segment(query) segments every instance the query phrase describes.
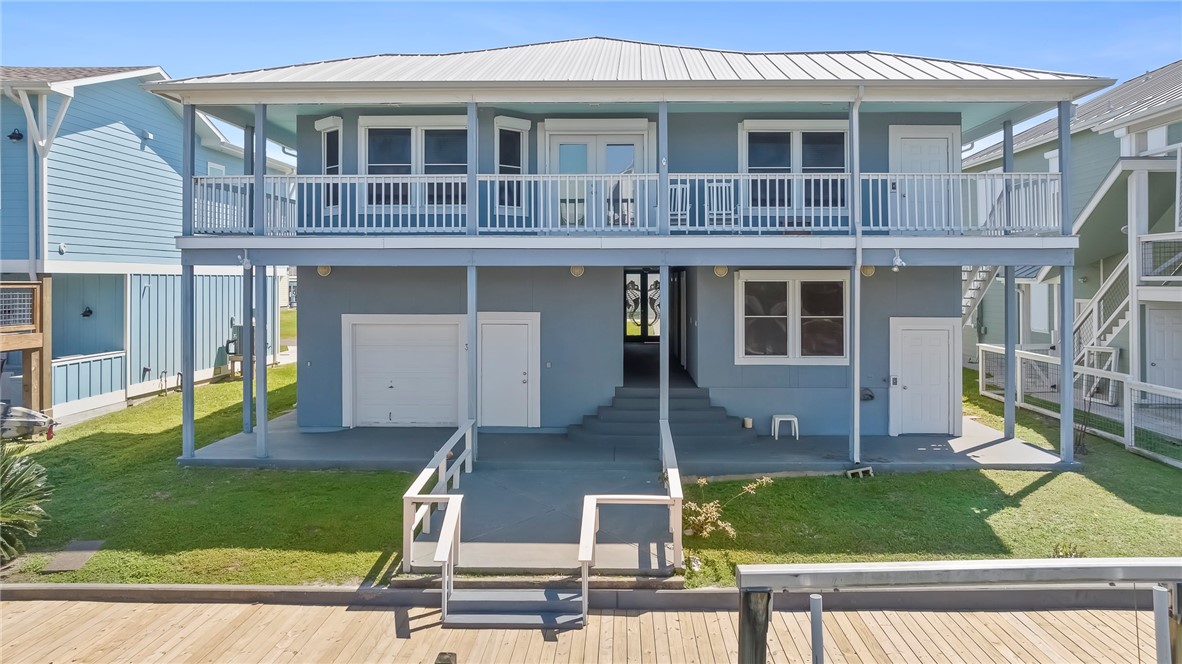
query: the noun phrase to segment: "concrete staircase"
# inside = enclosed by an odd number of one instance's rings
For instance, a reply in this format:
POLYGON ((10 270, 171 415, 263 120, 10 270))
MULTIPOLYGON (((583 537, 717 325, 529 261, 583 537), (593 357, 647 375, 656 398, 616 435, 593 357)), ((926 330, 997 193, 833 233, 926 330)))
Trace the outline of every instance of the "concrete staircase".
MULTIPOLYGON (((659 442, 659 389, 654 387, 625 387, 618 387, 610 405, 600 407, 596 414, 585 416, 581 424, 568 428, 568 437, 573 442, 627 446, 657 446, 659 442)), ((712 404, 707 390, 696 387, 670 388, 670 430, 677 442, 732 442, 738 438, 755 438, 754 429, 743 429, 740 418, 729 415, 726 409, 712 404)))
POLYGON ((455 589, 449 597, 447 615, 441 623, 447 628, 492 629, 567 629, 583 627, 582 606, 582 597, 579 591, 540 589, 475 589, 469 590, 455 589))

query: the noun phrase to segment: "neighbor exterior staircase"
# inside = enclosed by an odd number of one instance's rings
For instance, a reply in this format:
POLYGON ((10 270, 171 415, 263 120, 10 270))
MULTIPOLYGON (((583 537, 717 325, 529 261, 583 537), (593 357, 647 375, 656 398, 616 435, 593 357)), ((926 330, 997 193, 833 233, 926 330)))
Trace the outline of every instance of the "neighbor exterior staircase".
POLYGON ((989 287, 995 278, 999 269, 997 266, 962 266, 962 296, 961 305, 962 325, 967 325, 976 310, 982 301, 989 287))
POLYGON ((1129 277, 1128 256, 1126 255, 1104 282, 1085 308, 1077 315, 1073 332, 1076 365, 1113 371, 1117 360, 1115 350, 1106 353, 1096 351, 1110 348, 1113 341, 1127 325, 1131 314, 1129 303, 1129 277))
MULTIPOLYGON (((617 387, 611 405, 601 406, 594 415, 585 416, 581 424, 568 427, 568 437, 570 441, 625 446, 651 446, 655 451, 659 443, 659 389, 654 387, 624 387, 617 387)), ((740 418, 729 415, 726 409, 712 404, 708 391, 698 387, 678 387, 669 389, 669 418, 671 434, 680 442, 717 443, 721 445, 732 443, 737 439, 752 439, 756 437, 755 429, 744 429, 740 418)))

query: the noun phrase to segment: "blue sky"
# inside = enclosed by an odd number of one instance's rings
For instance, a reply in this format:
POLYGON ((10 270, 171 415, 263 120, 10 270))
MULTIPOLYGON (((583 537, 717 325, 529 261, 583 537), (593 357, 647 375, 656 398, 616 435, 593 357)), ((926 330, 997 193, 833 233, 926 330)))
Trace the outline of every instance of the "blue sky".
POLYGON ((325 2, 203 3, 17 2, 0 2, 0 62, 10 65, 161 65, 173 78, 378 53, 454 51, 594 35, 737 50, 875 50, 1102 75, 1123 80, 1182 57, 1182 2, 928 2, 720 3, 698 2, 363 3, 325 2))

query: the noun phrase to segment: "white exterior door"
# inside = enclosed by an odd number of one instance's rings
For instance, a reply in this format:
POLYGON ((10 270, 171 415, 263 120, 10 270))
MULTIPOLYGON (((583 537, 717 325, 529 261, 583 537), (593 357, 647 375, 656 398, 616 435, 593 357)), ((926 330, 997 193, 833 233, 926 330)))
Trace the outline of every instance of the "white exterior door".
POLYGON ((460 326, 453 323, 357 323, 352 325, 352 426, 457 426, 459 421, 460 365, 460 326))
MULTIPOLYGON (((954 172, 960 170, 954 161, 959 152, 959 137, 955 128, 935 126, 890 126, 890 172, 902 174, 934 174, 954 172)), ((890 203, 894 227, 902 229, 939 229, 949 224, 952 216, 948 207, 954 200, 950 184, 946 179, 917 177, 901 177, 892 181, 890 195, 896 199, 890 203)))
POLYGON ((593 227, 634 225, 636 220, 637 190, 633 174, 644 171, 644 139, 640 136, 618 135, 558 135, 551 137, 549 161, 553 173, 564 175, 593 175, 617 177, 564 178, 558 182, 555 194, 558 221, 561 227, 593 227))
POLYGON ((500 426, 523 427, 529 426, 530 418, 530 326, 523 322, 482 322, 480 326, 480 409, 479 425, 484 426, 500 426))
POLYGON ((900 319, 891 320, 891 414, 890 435, 913 433, 959 434, 960 379, 956 358, 960 356, 958 319, 900 319))
POLYGON ((1145 353, 1146 371, 1146 381, 1153 384, 1182 389, 1182 308, 1174 307, 1148 307, 1146 311, 1146 349, 1145 353))

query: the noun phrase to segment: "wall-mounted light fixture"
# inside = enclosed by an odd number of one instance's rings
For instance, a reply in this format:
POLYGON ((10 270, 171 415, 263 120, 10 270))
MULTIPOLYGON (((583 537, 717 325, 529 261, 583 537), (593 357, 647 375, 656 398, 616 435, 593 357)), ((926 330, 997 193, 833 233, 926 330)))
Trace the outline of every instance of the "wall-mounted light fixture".
POLYGON ((316 267, 317 274, 322 277, 326 277, 330 275, 332 271, 332 266, 322 265, 316 267))
POLYGON ((17 143, 24 139, 24 134, 17 128, 7 135, 7 138, 14 143, 17 143))
POLYGON ((1087 275, 1083 275, 1078 278, 1079 283, 1084 284, 1088 283, 1088 279, 1087 275))
POLYGON ((581 265, 574 265, 570 267, 570 273, 573 277, 578 278, 585 274, 585 267, 581 265))
POLYGON ((899 249, 895 249, 895 255, 892 264, 892 272, 898 272, 901 267, 905 267, 906 265, 905 261, 902 259, 901 254, 899 249))
POLYGON ((727 266, 723 265, 717 265, 712 269, 715 276, 720 278, 724 277, 728 274, 729 270, 727 266))
POLYGON ((875 274, 876 270, 875 266, 871 265, 864 265, 860 268, 860 272, 863 277, 871 277, 875 274))
POLYGON ((81 313, 81 317, 88 318, 92 316, 94 312, 93 313, 92 309, 87 305, 81 313))

